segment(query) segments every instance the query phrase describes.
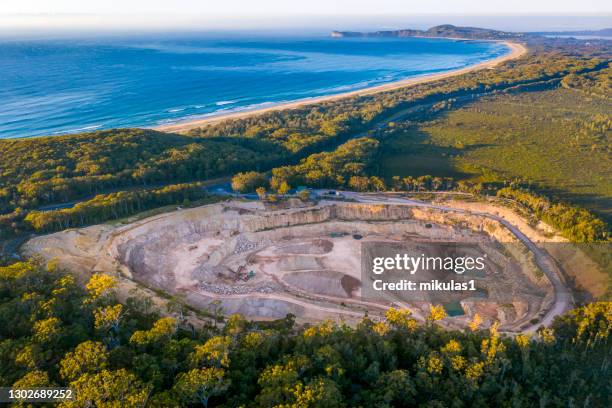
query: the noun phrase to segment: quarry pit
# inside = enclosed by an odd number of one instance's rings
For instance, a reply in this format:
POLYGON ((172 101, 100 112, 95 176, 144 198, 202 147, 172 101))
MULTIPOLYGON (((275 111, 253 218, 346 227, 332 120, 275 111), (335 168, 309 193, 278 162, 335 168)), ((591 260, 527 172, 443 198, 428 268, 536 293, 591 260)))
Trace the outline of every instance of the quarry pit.
POLYGON ((373 319, 381 318, 389 307, 409 308, 417 319, 424 319, 432 304, 442 304, 450 315, 442 324, 455 328, 466 327, 477 312, 486 325, 499 320, 502 330, 519 332, 540 322, 556 301, 553 286, 539 267, 532 252, 503 223, 484 216, 409 205, 327 201, 283 209, 266 208, 262 202, 236 200, 163 214, 122 225, 104 224, 37 237, 29 241, 23 249, 26 253, 56 260, 64 267, 85 274, 105 272, 176 297, 198 310, 209 311, 220 307, 225 315, 237 313, 254 320, 274 320, 293 314, 298 322, 316 322, 328 319, 354 324, 366 314, 373 319), (464 296, 460 299, 444 298, 411 300, 392 296, 374 299, 363 296, 362 290, 364 285, 361 265, 363 244, 370 242, 398 243, 416 245, 423 251, 435 253, 439 243, 451 242, 486 255, 486 272, 475 278, 488 295, 504 295, 504 301, 495 301, 496 297, 464 296))

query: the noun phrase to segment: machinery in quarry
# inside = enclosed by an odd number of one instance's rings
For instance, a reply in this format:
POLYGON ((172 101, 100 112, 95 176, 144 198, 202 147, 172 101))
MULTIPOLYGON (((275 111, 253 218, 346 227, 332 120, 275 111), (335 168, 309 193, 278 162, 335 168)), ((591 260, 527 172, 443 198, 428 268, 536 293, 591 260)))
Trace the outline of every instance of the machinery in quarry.
MULTIPOLYGON (((569 306, 571 296, 560 297, 550 276, 558 271, 542 270, 551 267, 529 248, 529 244, 495 217, 467 212, 396 203, 322 201, 317 204, 300 208, 268 209, 260 202, 236 200, 159 215, 124 225, 99 225, 35 238, 26 245, 26 251, 57 260, 71 269, 88 274, 96 272, 115 273, 127 280, 180 297, 192 307, 204 310, 220 305, 226 314, 239 313, 250 319, 277 319, 293 313, 298 321, 309 322, 331 319, 355 323, 366 314, 373 318, 382 317, 388 307, 409 307, 417 318, 424 316, 432 304, 443 304, 450 316, 445 323, 450 327, 464 327, 477 312, 486 321, 500 321, 505 331, 531 331, 554 313, 569 306), (412 245, 424 254, 440 255, 440 242, 453 242, 456 251, 476 251, 487 258, 485 273, 472 277, 479 285, 479 293, 411 297, 387 293, 383 296, 373 296, 363 263, 373 243, 412 245)), ((434 275, 421 274, 421 280, 434 279, 434 275)))

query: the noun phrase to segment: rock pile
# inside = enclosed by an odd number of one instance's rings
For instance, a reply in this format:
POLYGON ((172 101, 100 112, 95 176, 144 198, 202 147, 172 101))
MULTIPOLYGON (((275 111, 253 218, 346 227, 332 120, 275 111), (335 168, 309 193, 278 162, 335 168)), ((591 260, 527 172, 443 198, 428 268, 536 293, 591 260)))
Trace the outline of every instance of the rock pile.
POLYGON ((237 239, 236 245, 234 250, 234 254, 240 254, 246 252, 252 251, 258 248, 258 244, 249 240, 241 234, 237 239))
POLYGON ((213 284, 206 282, 201 282, 197 285, 199 289, 208 292, 223 295, 236 295, 256 293, 270 294, 279 291, 280 287, 276 284, 271 282, 265 282, 256 286, 252 286, 241 284, 232 285, 218 284, 213 284))

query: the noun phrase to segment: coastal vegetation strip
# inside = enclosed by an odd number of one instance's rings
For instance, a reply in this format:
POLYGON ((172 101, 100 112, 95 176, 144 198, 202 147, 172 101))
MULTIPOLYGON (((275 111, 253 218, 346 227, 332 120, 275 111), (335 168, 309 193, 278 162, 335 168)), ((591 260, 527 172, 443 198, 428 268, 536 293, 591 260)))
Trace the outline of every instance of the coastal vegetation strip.
MULTIPOLYGON (((441 80, 369 95, 345 98, 291 110, 270 112, 242 119, 229 120, 190 130, 185 136, 146 130, 115 130, 57 137, 5 140, 0 141, 0 149, 5 159, 0 165, 0 230, 4 237, 27 231, 22 221, 29 211, 84 199, 100 194, 137 188, 149 188, 161 184, 173 184, 229 176, 241 171, 264 171, 294 165, 315 152, 331 151, 350 138, 373 131, 385 148, 384 160, 378 159, 376 165, 350 175, 380 177, 388 186, 394 176, 406 177, 399 168, 396 175, 388 172, 388 163, 395 159, 387 151, 394 151, 404 164, 418 162, 401 159, 401 144, 385 133, 404 128, 403 122, 428 120, 438 113, 453 110, 454 106, 488 95, 495 100, 498 94, 528 94, 534 90, 550 89, 563 98, 556 88, 562 87, 606 99, 609 95, 607 78, 608 62, 602 58, 607 49, 584 45, 564 52, 541 50, 492 70, 483 70, 441 80)), ((596 132, 608 132, 605 109, 596 123, 596 132)), ((427 168, 416 166, 409 175, 416 176, 431 174, 427 168)), ((574 109, 588 118, 588 105, 581 104, 574 109)), ((521 170, 510 176, 534 178, 521 170)), ((553 153, 554 149, 539 153, 543 160, 553 153)), ((449 174, 444 176, 460 179, 462 174, 449 174)), ((601 167, 603 172, 608 171, 605 162, 601 167)))
POLYGON ((230 119, 238 119, 245 118, 265 113, 310 106, 325 102, 351 97, 368 95, 378 93, 434 81, 484 69, 491 69, 507 61, 519 58, 526 54, 528 50, 525 45, 519 43, 503 41, 503 43, 509 48, 509 52, 499 57, 463 68, 451 71, 406 79, 386 84, 369 87, 364 89, 337 94, 329 95, 280 104, 270 107, 250 110, 246 112, 237 112, 217 115, 204 119, 198 119, 174 124, 158 126, 155 129, 162 131, 177 133, 182 133, 192 129, 230 119))
MULTIPOLYGON (((28 260, 0 268, 0 385, 20 388, 69 386, 76 390, 75 406, 185 406, 198 403, 207 406, 365 406, 383 403, 389 406, 431 405, 516 406, 568 405, 609 406, 610 302, 592 303, 566 313, 549 327, 543 327, 533 336, 504 337, 494 325, 485 329, 476 317, 466 332, 443 330, 437 323, 446 317, 442 307, 432 307, 425 324, 419 324, 408 310, 390 310, 380 322, 366 317, 354 327, 329 323, 299 328, 291 316, 271 322, 250 322, 239 316, 228 317, 220 329, 221 312, 212 310, 210 323, 197 328, 191 325, 182 302, 168 302, 163 310, 155 307, 150 297, 131 296, 118 303, 114 277, 97 274, 80 286, 79 277, 63 271, 53 262, 46 266, 28 260)), ((153 184, 174 184, 245 172, 239 182, 266 185, 277 194, 297 183, 375 190, 465 189, 480 193, 495 193, 518 201, 577 241, 599 239, 600 222, 581 210, 551 201, 533 192, 534 184, 516 179, 527 174, 518 167, 511 172, 512 180, 503 180, 483 164, 477 169, 482 180, 461 181, 463 168, 449 167, 457 173, 429 175, 418 163, 407 174, 385 173, 379 153, 393 151, 392 129, 406 130, 432 118, 431 114, 453 111, 466 98, 547 91, 563 99, 569 91, 608 102, 610 46, 603 43, 571 42, 569 47, 553 40, 536 45, 530 55, 495 68, 376 94, 347 98, 210 125, 182 135, 136 130, 121 130, 60 137, 0 142, 0 231, 4 236, 31 232, 24 223, 27 217, 44 231, 128 215, 136 210, 187 199, 183 193, 200 195, 198 184, 167 188, 153 184), (47 219, 37 208, 89 197, 98 193, 104 194, 72 209, 52 209, 47 219), (384 120, 414 107, 396 123, 384 120)), ((609 113, 604 111, 595 118, 588 103, 580 103, 567 112, 578 148, 592 144, 597 155, 609 136, 609 113), (574 133, 572 111, 594 117, 574 133)), ((468 130, 450 144, 435 146, 447 140, 436 123, 427 123, 429 134, 417 133, 417 141, 432 138, 431 151, 443 158, 466 151, 468 130)), ((394 146, 409 154, 415 140, 410 136, 394 146)), ((529 169, 528 177, 547 183, 543 168, 529 169)), ((551 141, 551 148, 538 150, 542 158, 551 160, 557 150, 551 141)), ((495 127, 507 114, 497 123, 489 112, 483 125, 495 127)), ((531 134, 539 133, 542 125, 537 122, 531 134)))

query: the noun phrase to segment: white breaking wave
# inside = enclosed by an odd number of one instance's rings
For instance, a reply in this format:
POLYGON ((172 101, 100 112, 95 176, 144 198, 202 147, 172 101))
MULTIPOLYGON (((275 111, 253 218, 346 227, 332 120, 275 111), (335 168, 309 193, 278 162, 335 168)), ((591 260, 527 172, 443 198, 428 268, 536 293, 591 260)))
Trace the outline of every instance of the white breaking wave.
POLYGON ((73 133, 81 132, 91 130, 97 129, 103 126, 102 124, 98 125, 93 125, 80 128, 65 130, 58 131, 51 133, 54 134, 73 133))
POLYGON ((227 101, 220 101, 215 103, 216 106, 222 106, 236 103, 239 101, 234 100, 231 100, 227 101))

